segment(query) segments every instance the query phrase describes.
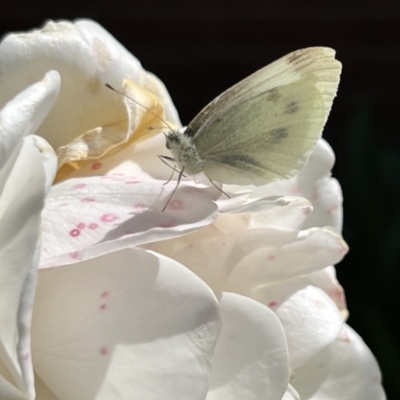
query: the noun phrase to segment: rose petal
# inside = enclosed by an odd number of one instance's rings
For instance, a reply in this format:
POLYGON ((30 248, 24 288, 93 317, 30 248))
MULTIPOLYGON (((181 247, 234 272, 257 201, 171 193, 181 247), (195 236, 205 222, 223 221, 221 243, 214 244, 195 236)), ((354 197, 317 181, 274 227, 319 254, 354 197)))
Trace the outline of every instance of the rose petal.
POLYGON ((285 302, 277 308, 276 312, 284 328, 288 343, 289 349, 290 364, 292 368, 297 368, 306 362, 336 338, 342 328, 343 324, 340 312, 330 298, 321 290, 314 287, 310 286, 305 289, 298 291, 285 302))
POLYGON ((238 262, 229 277, 226 283, 225 290, 233 291, 245 294, 252 290, 256 287, 263 284, 295 277, 300 275, 304 275, 338 262, 342 259, 348 248, 342 237, 333 231, 328 229, 316 228, 302 231, 298 234, 297 239, 286 244, 278 241, 273 246, 273 241, 279 231, 275 229, 275 233, 265 231, 264 235, 270 239, 272 243, 269 246, 264 238, 264 245, 257 249, 247 248, 247 255, 238 262))
POLYGON ((337 180, 328 176, 325 176, 318 181, 315 185, 313 194, 312 195, 312 201, 315 208, 311 216, 305 225, 307 227, 312 227, 321 226, 319 227, 329 226, 333 227, 338 232, 342 232, 343 212, 342 202, 343 198, 341 188, 337 180))
POLYGON ((317 143, 311 156, 308 162, 298 175, 298 183, 302 194, 311 201, 315 183, 320 179, 329 174, 335 162, 335 156, 333 151, 329 144, 324 139, 320 139, 317 143))
POLYGON ((246 220, 246 229, 267 228, 272 228, 294 230, 298 230, 304 223, 312 212, 312 207, 310 202, 304 198, 294 197, 281 197, 279 198, 275 197, 266 198, 251 202, 235 209, 226 215, 221 215, 221 220, 225 217, 226 220, 232 220, 231 214, 243 214, 241 219, 246 220))
MULTIPOLYGON (((34 395, 34 383, 30 352, 30 329, 31 317, 36 281, 36 274, 40 251, 39 240, 40 215, 44 202, 44 198, 48 189, 45 187, 46 181, 41 151, 36 145, 34 137, 28 136, 24 141, 9 178, 10 185, 7 183, 1 196, 6 198, 7 208, 1 207, 4 211, 0 223, 0 258, 2 262, 0 273, 1 288, 0 307, 1 322, 0 327, 0 339, 5 352, 0 356, 12 375, 17 387, 30 398, 34 395)), ((46 172, 50 175, 55 176, 55 163, 53 163, 53 170, 46 172)), ((46 179, 48 183, 53 180, 46 179)))
POLYGON ((57 151, 60 169, 57 180, 65 179, 70 172, 78 168, 89 159, 95 159, 101 157, 116 147, 156 133, 148 129, 147 125, 153 120, 160 121, 150 111, 105 87, 106 82, 119 90, 125 90, 122 86, 124 80, 128 79, 128 86, 132 89, 128 94, 133 98, 138 97, 141 102, 156 114, 163 115, 162 106, 156 96, 145 89, 143 84, 162 95, 171 115, 177 120, 173 105, 164 87, 152 76, 148 78, 140 63, 96 23, 89 21, 82 21, 75 24, 68 22, 55 23, 50 21, 40 30, 22 34, 10 34, 0 44, 0 71, 2 78, 0 85, 0 104, 23 88, 38 79, 51 68, 57 70, 62 78, 62 89, 55 105, 37 133, 46 139, 57 151))
POLYGON ((40 214, 44 204, 44 199, 55 176, 55 156, 50 147, 43 153, 45 145, 33 136, 22 137, 32 133, 41 124, 57 95, 59 83, 58 73, 50 72, 42 81, 28 88, 7 104, 1 112, 0 136, 2 140, 1 151, 5 151, 8 157, 5 167, 1 170, 2 186, 0 201, 0 317, 0 369, 2 373, 0 380, 0 393, 11 398, 33 398, 35 394, 33 373, 30 352, 30 327, 34 294, 36 283, 36 273, 40 251, 39 236, 40 214))
POLYGON ((316 271, 308 276, 314 286, 321 288, 335 303, 341 312, 344 320, 348 317, 348 313, 346 303, 345 294, 343 289, 336 278, 336 270, 332 265, 320 271, 316 271))
MULTIPOLYGON (((41 81, 29 87, 6 104, 0 112, 0 191, 2 194, 5 183, 12 169, 24 136, 35 133, 36 129, 41 125, 44 119, 54 103, 58 94, 60 83, 60 78, 58 73, 54 71, 49 71, 41 81)), ((2 198, 4 202, 4 193, 2 198)))
POLYGON ((203 190, 182 184, 176 192, 165 211, 161 212, 173 189, 172 185, 164 186, 160 181, 144 180, 142 177, 119 175, 111 176, 71 179, 53 187, 43 213, 43 239, 45 243, 42 254, 41 267, 68 264, 93 257, 123 248, 175 237, 189 232, 211 223, 216 216, 217 208, 213 200, 219 195, 215 189, 203 190))
POLYGON ((255 285, 252 289, 245 293, 246 295, 255 300, 275 310, 275 309, 281 305, 293 295, 297 292, 313 284, 309 274, 305 276, 300 276, 290 279, 268 282, 264 284, 255 285))
POLYGON ((198 278, 184 267, 172 260, 141 249, 127 249, 67 267, 40 270, 33 326, 33 348, 36 371, 43 381, 57 396, 66 400, 79 398, 114 399, 204 399, 207 394, 209 369, 220 328, 218 304, 210 289, 198 278))
POLYGON ((289 385, 287 390, 281 400, 301 400, 299 395, 297 391, 292 387, 294 386, 289 385))
POLYGON ((376 361, 371 352, 357 333, 346 324, 337 339, 301 367, 295 370, 293 384, 299 392, 302 400, 338 400, 382 400, 386 399, 381 383, 381 375, 376 361))
POLYGON ((210 387, 206 400, 243 399, 249 400, 256 399, 280 399, 287 387, 290 375, 288 364, 287 346, 284 332, 278 319, 271 310, 248 298, 231 293, 222 293, 220 301, 222 328, 215 352, 210 379, 210 387))
POLYGON ((254 285, 253 289, 248 291, 246 295, 274 309, 278 307, 294 294, 298 291, 303 289, 310 285, 315 286, 323 290, 335 303, 341 312, 343 320, 346 320, 348 313, 346 306, 346 302, 343 289, 336 279, 336 272, 334 267, 330 266, 320 271, 313 272, 313 273, 288 279, 263 283, 265 284, 254 285))
POLYGON ((61 400, 56 396, 54 395, 48 387, 37 374, 35 374, 35 378, 36 398, 38 400, 61 400))
POLYGON ((176 125, 181 126, 178 114, 171 98, 165 86, 161 80, 153 74, 143 69, 138 59, 135 57, 119 42, 107 31, 100 25, 94 21, 86 19, 78 19, 75 24, 83 35, 90 41, 100 38, 112 54, 111 59, 104 73, 105 78, 110 77, 109 84, 117 84, 110 79, 115 76, 124 77, 132 80, 157 96, 161 101, 164 107, 167 119, 176 125))
MULTIPOLYGON (((297 230, 306 217, 304 210, 308 208, 308 203, 305 199, 294 198, 262 199, 261 201, 241 209, 246 212, 242 214, 220 214, 213 224, 189 235, 167 242, 157 242, 147 247, 177 260, 185 265, 198 275, 215 290, 223 290, 231 274, 235 272, 237 266, 252 250, 270 248, 274 251, 279 247, 295 239, 297 235, 297 230), (251 209, 253 213, 247 212, 251 209)), ((242 283, 243 276, 239 279, 242 283)))

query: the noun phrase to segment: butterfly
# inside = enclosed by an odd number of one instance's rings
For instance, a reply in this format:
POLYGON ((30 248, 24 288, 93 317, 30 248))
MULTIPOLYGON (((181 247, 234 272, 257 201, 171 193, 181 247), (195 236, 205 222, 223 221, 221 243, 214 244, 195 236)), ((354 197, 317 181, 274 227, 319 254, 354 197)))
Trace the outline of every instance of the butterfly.
POLYGON ((164 208, 165 209, 176 190, 183 174, 194 175, 203 172, 216 187, 215 183, 260 186, 279 179, 287 179, 295 175, 307 161, 326 123, 338 86, 342 67, 340 62, 335 59, 335 50, 324 47, 313 47, 295 51, 257 71, 224 92, 205 107, 189 124, 183 133, 172 129, 165 134, 167 147, 173 156, 160 156, 164 159, 174 162, 179 172, 177 184, 164 208))

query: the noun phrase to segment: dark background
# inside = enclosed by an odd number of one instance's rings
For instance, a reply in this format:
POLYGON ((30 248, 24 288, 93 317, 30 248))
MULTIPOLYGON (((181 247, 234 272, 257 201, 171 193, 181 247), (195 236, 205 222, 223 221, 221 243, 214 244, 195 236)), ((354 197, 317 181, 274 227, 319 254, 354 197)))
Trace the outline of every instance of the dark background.
POLYGON ((303 47, 321 45, 335 48, 344 68, 341 86, 324 134, 338 156, 334 174, 341 183, 344 194, 344 236, 352 249, 337 269, 340 280, 346 291, 350 315, 349 323, 362 336, 377 358, 382 370, 388 399, 400 399, 399 297, 400 241, 400 142, 399 138, 400 90, 400 2, 396 0, 360 0, 310 1, 292 0, 236 1, 201 0, 194 2, 189 0, 93 1, 80 1, 60 2, 47 0, 23 1, 2 4, 0 32, 27 30, 41 26, 46 19, 72 19, 84 17, 95 19, 109 31, 141 61, 144 67, 159 76, 167 86, 180 114, 183 124, 187 124, 202 107, 225 89, 256 70, 289 52, 303 47))

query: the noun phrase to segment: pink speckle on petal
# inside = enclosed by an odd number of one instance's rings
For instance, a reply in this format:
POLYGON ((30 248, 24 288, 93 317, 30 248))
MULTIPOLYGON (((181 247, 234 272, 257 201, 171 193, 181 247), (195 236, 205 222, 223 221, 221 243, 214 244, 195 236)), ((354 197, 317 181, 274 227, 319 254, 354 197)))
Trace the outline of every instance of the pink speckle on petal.
POLYGON ((179 200, 175 199, 175 200, 170 201, 167 208, 170 209, 176 210, 178 209, 182 209, 183 207, 183 202, 179 200))
POLYGON ((176 221, 174 220, 169 220, 161 222, 159 226, 163 228, 170 228, 177 225, 176 221))
POLYGON ((113 214, 105 214, 101 216, 101 221, 106 222, 111 222, 118 219, 119 217, 117 215, 113 214))
POLYGON ((84 229, 86 226, 84 223, 80 223, 76 226, 80 229, 84 229))
POLYGON ((275 260, 276 256, 272 254, 268 256, 268 259, 272 261, 275 260))
POLYGON ((135 184, 139 183, 139 181, 135 181, 131 180, 130 181, 126 181, 125 183, 130 184, 135 184))
POLYGON ((293 195, 297 195, 301 193, 301 191, 299 187, 300 186, 294 185, 290 188, 290 193, 293 195))
POLYGON ((106 308, 106 304, 101 304, 100 309, 103 310, 106 308))
POLYGON ((103 346, 104 347, 101 347, 99 352, 100 352, 101 355, 106 355, 108 354, 108 350, 107 347, 103 346))
POLYGON ((335 301, 340 304, 345 304, 345 299, 343 291, 338 288, 336 288, 334 289, 328 293, 334 301, 335 301))
POLYGON ((337 339, 345 342, 350 343, 351 341, 351 340, 347 332, 346 331, 342 331, 339 335, 337 339))
POLYGON ((302 214, 306 216, 311 214, 312 210, 312 208, 308 206, 306 206, 302 208, 302 214))
POLYGON ((271 301, 268 305, 268 307, 273 307, 277 306, 278 303, 275 301, 271 301))
POLYGON ((101 168, 102 164, 99 162, 97 162, 93 164, 92 167, 93 170, 97 170, 97 169, 101 168))
POLYGON ((78 259, 79 257, 79 251, 75 251, 70 253, 69 252, 70 257, 74 259, 78 259))
POLYGON ((73 188, 78 189, 82 188, 86 186, 86 183, 80 183, 75 185, 74 184, 73 188))
POLYGON ((84 198, 83 197, 82 202, 95 202, 96 200, 92 198, 84 198))
POLYGON ((75 237, 79 236, 80 234, 80 230, 78 229, 74 229, 70 231, 70 236, 75 237))
POLYGON ((89 224, 89 226, 90 229, 94 229, 98 228, 98 224, 96 223, 93 223, 89 224))
POLYGON ((345 254, 348 252, 349 248, 347 244, 342 239, 339 243, 340 247, 340 253, 344 255, 345 254))
POLYGON ((26 351, 23 355, 23 359, 24 361, 28 361, 30 359, 31 355, 30 351, 26 351))
POLYGON ((110 292, 106 291, 102 293, 100 297, 102 298, 106 298, 109 294, 109 293, 110 292))

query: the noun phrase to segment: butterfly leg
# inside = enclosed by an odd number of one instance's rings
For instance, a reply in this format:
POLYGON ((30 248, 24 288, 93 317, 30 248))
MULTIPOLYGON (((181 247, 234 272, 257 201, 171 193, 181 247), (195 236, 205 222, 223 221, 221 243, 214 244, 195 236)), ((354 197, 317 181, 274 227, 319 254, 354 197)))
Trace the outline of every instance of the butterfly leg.
POLYGON ((229 199, 230 197, 230 195, 229 195, 215 184, 210 177, 206 174, 207 177, 213 186, 217 189, 222 193, 226 195, 229 199))
MULTIPOLYGON (((165 156, 159 155, 158 154, 159 159, 166 165, 170 168, 172 169, 172 173, 169 179, 162 185, 165 185, 169 183, 172 179, 174 172, 180 172, 177 168, 176 170, 176 165, 172 166, 164 160, 175 161, 172 157, 165 156)), ((186 175, 182 175, 185 177, 186 177, 186 175)))
POLYGON ((168 199, 168 200, 163 209, 162 212, 164 212, 173 196, 178 188, 181 178, 183 175, 184 168, 182 168, 182 169, 179 173, 179 174, 178 178, 177 183, 172 193, 168 199))

